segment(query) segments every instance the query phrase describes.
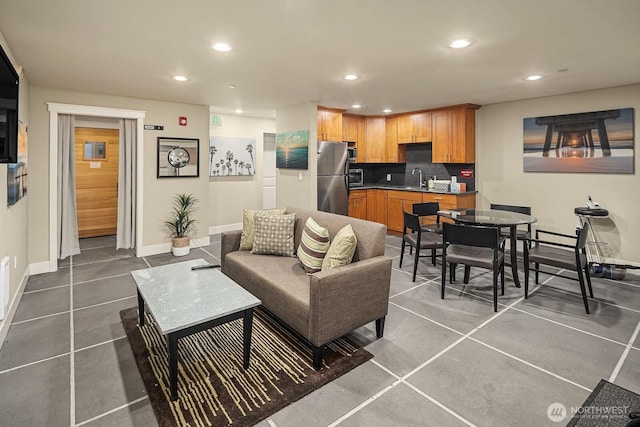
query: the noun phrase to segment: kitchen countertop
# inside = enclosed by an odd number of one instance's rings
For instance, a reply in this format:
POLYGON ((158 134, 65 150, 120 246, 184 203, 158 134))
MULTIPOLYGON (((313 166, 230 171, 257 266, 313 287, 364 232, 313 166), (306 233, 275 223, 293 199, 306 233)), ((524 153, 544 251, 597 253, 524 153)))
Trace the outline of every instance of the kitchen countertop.
POLYGON ((458 193, 447 191, 440 191, 430 190, 426 188, 421 188, 417 186, 403 186, 383 184, 365 184, 362 186, 350 186, 349 190, 381 189, 391 190, 406 191, 418 192, 440 194, 450 194, 455 195, 462 194, 474 194, 478 191, 466 191, 458 193))

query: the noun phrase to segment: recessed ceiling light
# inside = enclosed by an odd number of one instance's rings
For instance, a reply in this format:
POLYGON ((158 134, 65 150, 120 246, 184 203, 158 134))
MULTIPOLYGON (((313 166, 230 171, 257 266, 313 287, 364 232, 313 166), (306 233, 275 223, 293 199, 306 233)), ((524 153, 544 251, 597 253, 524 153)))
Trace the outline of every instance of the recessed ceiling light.
POLYGON ((359 77, 357 75, 353 74, 348 74, 344 76, 345 81, 346 80, 357 80, 359 77))
POLYGON ((228 87, 228 88, 232 89, 236 89, 237 87, 237 86, 233 84, 229 84, 228 87))
POLYGON ((187 77, 182 75, 176 75, 172 77, 174 81, 185 82, 191 80, 187 77))
POLYGON ((225 43, 218 42, 213 45, 213 49, 220 52, 228 52, 232 50, 231 46, 225 43))
POLYGON ((359 104, 355 104, 350 107, 354 109, 359 109, 363 107, 359 104))
POLYGON ((530 75, 524 78, 526 79, 524 80, 529 81, 534 81, 539 80, 543 78, 543 76, 539 75, 530 75))
POLYGON ((243 113, 243 110, 239 108, 237 108, 236 110, 235 108, 235 113, 239 114, 243 113))
POLYGON ((455 40, 449 44, 450 47, 455 49, 468 47, 471 43, 471 41, 467 39, 457 39, 459 40, 455 40))
POLYGON ((387 108, 385 109, 383 109, 383 113, 391 113, 392 111, 391 109, 387 108))

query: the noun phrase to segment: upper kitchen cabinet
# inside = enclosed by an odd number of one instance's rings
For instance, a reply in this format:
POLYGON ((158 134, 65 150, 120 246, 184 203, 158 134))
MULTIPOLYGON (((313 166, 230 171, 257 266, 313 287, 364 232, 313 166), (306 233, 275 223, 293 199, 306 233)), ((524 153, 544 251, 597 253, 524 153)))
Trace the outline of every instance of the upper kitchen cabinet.
POLYGON ((397 132, 399 144, 414 143, 423 143, 432 141, 432 114, 429 112, 422 112, 418 113, 414 113, 397 116, 398 122, 398 128, 397 132))
POLYGON ((384 117, 365 117, 365 124, 366 140, 365 144, 366 146, 365 150, 366 162, 373 163, 381 163, 385 162, 385 155, 386 151, 385 142, 385 127, 386 125, 384 117))
POLYGON ((398 117, 388 117, 385 122, 385 138, 386 142, 385 157, 385 162, 392 163, 401 163, 406 162, 406 147, 398 145, 398 117))
POLYGON ((346 114, 342 114, 342 128, 343 136, 342 141, 351 142, 357 143, 358 139, 358 120, 362 117, 356 115, 346 114))
POLYGON ((323 107, 318 107, 317 116, 317 140, 322 141, 330 141, 339 142, 343 141, 343 119, 342 115, 345 110, 335 109, 331 109, 323 107))
POLYGON ((434 111, 432 113, 432 163, 475 163, 475 111, 479 106, 471 104, 466 104, 464 106, 434 111))

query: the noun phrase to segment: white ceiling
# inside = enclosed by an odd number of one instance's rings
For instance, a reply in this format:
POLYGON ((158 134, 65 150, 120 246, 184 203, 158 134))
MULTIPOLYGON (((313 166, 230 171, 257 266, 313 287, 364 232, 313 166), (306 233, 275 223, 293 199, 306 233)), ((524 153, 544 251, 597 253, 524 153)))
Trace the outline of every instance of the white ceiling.
POLYGON ((362 104, 361 114, 380 114, 385 106, 399 112, 470 102, 482 105, 640 82, 640 0, 199 0, 0 0, 0 29, 31 85, 213 106, 213 110, 224 114, 241 107, 249 116, 274 117, 276 109, 310 101, 347 110, 354 103, 362 104), (470 38, 475 42, 467 49, 455 50, 447 47, 451 39, 470 38), (210 48, 216 40, 231 44, 234 51, 224 54, 210 48), (180 84, 169 79, 174 74, 188 75, 192 81, 180 84), (523 76, 540 73, 546 77, 538 82, 524 82, 523 76), (341 77, 349 72, 362 76, 358 81, 344 81, 341 77))

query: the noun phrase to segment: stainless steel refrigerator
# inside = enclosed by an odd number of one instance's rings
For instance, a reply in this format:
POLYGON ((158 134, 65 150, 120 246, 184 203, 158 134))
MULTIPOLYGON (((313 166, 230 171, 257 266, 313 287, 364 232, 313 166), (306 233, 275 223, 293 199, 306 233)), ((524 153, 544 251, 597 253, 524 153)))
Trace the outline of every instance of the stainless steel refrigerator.
POLYGON ((346 215, 348 214, 348 194, 349 196, 348 170, 349 166, 347 152, 347 143, 335 142, 318 141, 317 157, 318 161, 317 166, 317 188, 318 210, 328 212, 346 215))

